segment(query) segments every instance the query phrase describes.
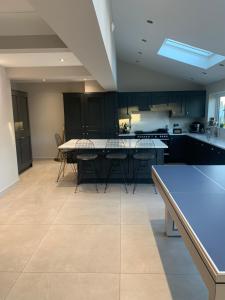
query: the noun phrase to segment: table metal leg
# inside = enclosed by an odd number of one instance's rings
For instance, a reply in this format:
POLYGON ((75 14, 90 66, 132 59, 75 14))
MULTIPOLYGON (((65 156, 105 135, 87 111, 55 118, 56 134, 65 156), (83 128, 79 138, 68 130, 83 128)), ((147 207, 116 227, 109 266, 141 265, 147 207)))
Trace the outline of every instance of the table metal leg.
POLYGON ((165 212, 165 227, 166 235, 169 237, 179 237, 180 235, 180 234, 173 220, 170 215, 168 210, 167 209, 166 207, 165 212))
POLYGON ((225 284, 219 283, 221 284, 215 284, 215 288, 209 290, 209 300, 224 300, 225 298, 225 284))

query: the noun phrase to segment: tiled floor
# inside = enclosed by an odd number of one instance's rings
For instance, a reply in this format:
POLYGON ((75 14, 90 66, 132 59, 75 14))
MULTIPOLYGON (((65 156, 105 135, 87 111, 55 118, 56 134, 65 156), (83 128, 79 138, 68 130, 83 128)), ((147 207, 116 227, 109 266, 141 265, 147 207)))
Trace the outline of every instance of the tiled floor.
POLYGON ((204 300, 208 298, 207 291, 183 243, 181 238, 167 238, 164 234, 164 204, 159 195, 155 195, 151 185, 138 185, 134 196, 130 185, 130 194, 125 194, 123 186, 115 184, 110 186, 107 193, 103 195, 103 186, 100 186, 101 193, 97 194, 93 185, 81 185, 79 193, 74 194, 74 178, 70 173, 57 185, 55 181, 58 166, 57 162, 43 161, 35 163, 33 168, 23 174, 19 183, 0 199, 0 299, 15 300, 170 300, 204 300))

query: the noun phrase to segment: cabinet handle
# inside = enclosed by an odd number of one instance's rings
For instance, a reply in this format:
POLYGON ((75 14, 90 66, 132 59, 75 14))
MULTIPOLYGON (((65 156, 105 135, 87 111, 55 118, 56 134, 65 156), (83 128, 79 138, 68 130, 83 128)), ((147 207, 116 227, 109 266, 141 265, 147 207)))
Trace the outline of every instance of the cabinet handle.
POLYGON ((215 148, 211 148, 212 152, 214 149, 215 148))

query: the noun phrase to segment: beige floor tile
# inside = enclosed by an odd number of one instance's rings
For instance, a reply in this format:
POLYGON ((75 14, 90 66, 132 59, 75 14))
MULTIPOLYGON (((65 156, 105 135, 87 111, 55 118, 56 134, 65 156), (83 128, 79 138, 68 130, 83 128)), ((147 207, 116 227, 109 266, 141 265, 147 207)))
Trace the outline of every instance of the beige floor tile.
POLYGON ((6 300, 69 300, 98 300, 102 299, 107 300, 119 300, 119 275, 107 274, 73 274, 71 273, 67 274, 63 273, 59 274, 27 274, 23 274, 14 287, 6 300))
POLYGON ((22 225, 8 225, 0 228, 0 272, 20 272, 22 271, 36 249, 47 232, 49 226, 38 225, 40 226, 22 225))
POLYGON ((23 225, 30 224, 51 224, 55 219, 60 209, 63 205, 65 201, 63 200, 55 200, 54 202, 47 199, 22 198, 14 201, 11 205, 4 209, 0 209, 0 224, 25 224, 23 225))
POLYGON ((59 214, 54 223, 57 224, 120 224, 120 201, 116 200, 109 201, 105 199, 104 200, 88 199, 90 200, 85 200, 69 201, 62 209, 59 214))
POLYGON ((186 300, 208 300, 208 291, 201 278, 199 274, 193 275, 194 274, 190 275, 167 275, 167 281, 169 285, 173 300, 181 300, 179 299, 186 300))
POLYGON ((155 237, 156 242, 158 251, 162 262, 165 273, 170 274, 197 274, 198 272, 186 247, 181 237, 169 237, 165 236, 164 229, 164 220, 153 220, 150 224, 155 237))
POLYGON ((120 226, 112 225, 54 225, 49 232, 41 246, 30 262, 25 271, 30 272, 90 272, 119 273, 120 269, 120 226))
MULTIPOLYGON (((122 274, 121 277, 120 296, 120 300, 174 300, 171 295, 169 287, 165 275, 161 274, 131 274, 122 274)), ((178 300, 183 300, 182 298, 178 300)))
POLYGON ((153 234, 149 227, 145 225, 122 225, 121 250, 121 273, 164 273, 164 271, 160 257, 153 234))
POLYGON ((4 300, 10 291, 13 286, 20 275, 20 273, 15 273, 9 272, 11 273, 5 272, 0 272, 0 300, 4 300))
POLYGON ((163 203, 161 199, 157 196, 153 195, 148 195, 142 194, 138 196, 136 195, 130 195, 122 196, 121 199, 121 208, 122 220, 122 224, 148 224, 151 220, 164 218, 164 212, 165 208, 163 203))

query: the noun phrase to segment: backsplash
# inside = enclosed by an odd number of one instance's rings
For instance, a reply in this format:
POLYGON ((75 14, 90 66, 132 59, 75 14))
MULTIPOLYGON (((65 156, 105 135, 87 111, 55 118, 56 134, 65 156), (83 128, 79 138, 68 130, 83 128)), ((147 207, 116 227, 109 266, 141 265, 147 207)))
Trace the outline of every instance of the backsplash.
POLYGON ((131 121, 131 133, 132 133, 139 130, 147 131, 151 131, 160 128, 165 128, 167 125, 169 129, 171 132, 173 128, 173 124, 179 124, 179 127, 182 128, 183 132, 187 132, 189 129, 189 125, 194 121, 196 121, 194 119, 186 118, 170 118, 168 112, 156 112, 144 111, 136 114, 132 114, 131 121))

